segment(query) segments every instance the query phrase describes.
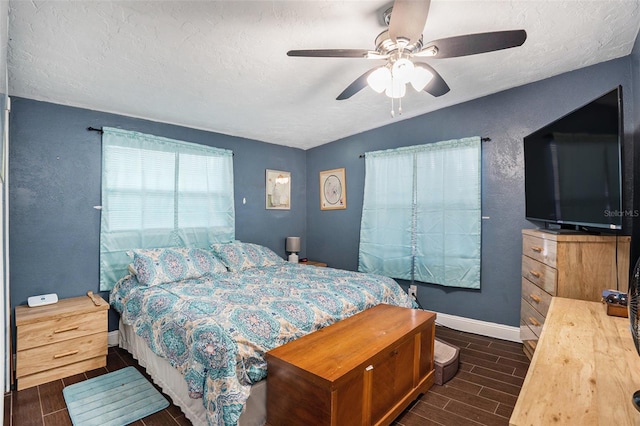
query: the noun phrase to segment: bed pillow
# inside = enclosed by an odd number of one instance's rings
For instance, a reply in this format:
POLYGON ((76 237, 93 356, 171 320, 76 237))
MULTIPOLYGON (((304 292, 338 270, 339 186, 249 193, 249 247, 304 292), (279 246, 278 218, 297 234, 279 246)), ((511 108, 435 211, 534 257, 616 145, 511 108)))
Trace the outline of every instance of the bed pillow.
POLYGON ((209 274, 228 271, 222 262, 214 257, 210 251, 199 248, 192 248, 174 247, 172 248, 144 249, 131 250, 128 254, 133 257, 133 264, 138 281, 144 285, 151 286, 188 279, 197 279, 209 274))
POLYGON ((222 261, 229 271, 239 271, 250 268, 272 266, 286 262, 270 249, 260 245, 251 243, 235 242, 228 243, 214 244, 212 246, 213 254, 222 261))

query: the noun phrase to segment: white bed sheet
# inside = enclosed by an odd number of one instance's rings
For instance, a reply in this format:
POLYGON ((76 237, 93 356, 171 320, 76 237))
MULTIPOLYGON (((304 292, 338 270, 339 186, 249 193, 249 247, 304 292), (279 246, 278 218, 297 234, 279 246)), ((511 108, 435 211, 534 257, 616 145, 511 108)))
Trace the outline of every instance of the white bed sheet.
MULTIPOLYGON (((164 393, 170 397, 175 405, 179 406, 187 418, 191 421, 194 426, 207 425, 206 414, 202 399, 193 399, 188 396, 187 384, 182 375, 164 359, 154 354, 143 339, 135 334, 132 328, 120 321, 119 326, 119 346, 131 353, 146 370, 156 384, 162 388, 164 393)), ((239 419, 238 426, 263 426, 266 421, 266 379, 253 385, 243 412, 239 419)))

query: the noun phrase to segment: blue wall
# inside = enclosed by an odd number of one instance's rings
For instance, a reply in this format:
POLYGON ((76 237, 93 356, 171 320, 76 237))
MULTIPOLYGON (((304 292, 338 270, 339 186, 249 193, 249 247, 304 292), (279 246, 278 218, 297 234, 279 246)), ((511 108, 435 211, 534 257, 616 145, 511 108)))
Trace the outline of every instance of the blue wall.
MULTIPOLYGON (((30 295, 56 292, 60 298, 83 295, 89 290, 98 293, 100 212, 92 207, 101 203, 101 137, 99 133, 85 130, 90 126, 98 128, 105 125, 234 150, 234 166, 236 222, 236 239, 268 246, 284 257, 284 241, 287 236, 306 234, 306 216, 305 151, 251 140, 127 117, 19 98, 12 98, 9 180, 10 224, 10 273, 11 307, 25 303, 30 295), (265 210, 265 169, 291 171, 292 193, 291 210, 265 210)), ((114 314, 110 318, 110 329, 116 328, 114 314)), ((100 293, 106 299, 109 293, 100 293)), ((305 250, 303 237, 302 256, 305 250)))
MULTIPOLYGON (((535 130, 622 84, 624 95, 625 129, 633 129, 632 60, 628 57, 590 67, 406 120, 317 147, 307 152, 308 221, 307 244, 309 257, 339 268, 357 269, 359 237, 364 175, 364 159, 358 156, 364 152, 473 136, 490 137, 492 141, 483 143, 482 166, 482 215, 490 218, 483 220, 481 290, 453 289, 434 285, 418 284, 418 298, 423 308, 448 314, 514 326, 519 326, 521 286, 521 229, 537 227, 524 219, 523 137, 535 130), (318 175, 321 170, 346 167, 347 210, 321 211, 319 207, 318 175)), ((625 139, 625 152, 629 154, 625 160, 625 206, 631 209, 632 195, 633 134, 628 134, 625 139)), ((631 234, 631 223, 628 219, 623 233, 631 234)), ((425 102, 430 102, 430 97, 422 93, 425 102)))
MULTIPOLYGON (((356 270, 365 162, 359 155, 367 151, 432 142, 475 135, 490 137, 493 141, 483 144, 483 215, 491 218, 483 221, 482 286, 480 290, 452 289, 419 283, 418 298, 425 308, 449 314, 515 326, 519 325, 521 229, 536 226, 524 220, 524 196, 522 142, 524 136, 619 85, 623 85, 625 116, 625 208, 638 202, 632 196, 633 142, 637 124, 633 117, 638 89, 634 88, 638 57, 634 55, 587 68, 403 121, 306 151, 182 127, 20 98, 12 98, 10 160, 10 268, 12 306, 25 303, 29 295, 56 292, 61 297, 72 297, 98 290, 98 266, 99 212, 91 207, 100 204, 100 177, 101 159, 100 134, 85 130, 89 127, 111 126, 234 150, 236 217, 236 235, 238 239, 266 245, 285 257, 284 238, 290 235, 303 236, 302 257, 328 262, 332 267, 356 270), (264 169, 288 170, 293 174, 291 211, 264 210, 264 169), (321 211, 319 207, 319 171, 346 167, 347 210, 321 211)), ((628 219, 624 231, 628 234, 636 231, 628 219)), ((115 317, 112 313, 110 329, 115 329, 115 317)))

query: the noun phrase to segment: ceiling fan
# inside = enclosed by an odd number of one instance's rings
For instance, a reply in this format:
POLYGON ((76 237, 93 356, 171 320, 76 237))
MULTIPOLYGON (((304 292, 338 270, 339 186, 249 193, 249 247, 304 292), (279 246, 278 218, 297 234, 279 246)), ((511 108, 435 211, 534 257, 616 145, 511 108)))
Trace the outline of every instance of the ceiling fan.
POLYGON ((395 0, 393 6, 385 11, 384 20, 388 25, 388 29, 379 34, 375 41, 375 50, 357 49, 333 49, 291 50, 287 52, 287 56, 304 57, 361 58, 386 60, 386 64, 370 69, 350 84, 336 99, 343 100, 350 98, 368 85, 378 93, 385 92, 391 99, 403 97, 409 84, 417 91, 425 91, 438 98, 451 90, 440 74, 426 62, 415 61, 420 58, 431 58, 435 59, 459 57, 516 47, 523 44, 527 36, 524 29, 470 34, 445 38, 424 43, 422 33, 426 23, 431 0, 395 0))

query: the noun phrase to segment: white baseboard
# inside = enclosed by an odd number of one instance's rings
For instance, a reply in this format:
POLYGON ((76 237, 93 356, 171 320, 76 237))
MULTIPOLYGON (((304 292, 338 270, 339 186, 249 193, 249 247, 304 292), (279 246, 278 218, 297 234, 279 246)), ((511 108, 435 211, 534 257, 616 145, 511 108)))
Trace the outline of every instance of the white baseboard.
POLYGON ((436 321, 437 324, 456 330, 495 338, 510 341, 521 343, 520 334, 520 328, 501 324, 488 322, 436 312, 437 316, 436 321))
POLYGON ((118 338, 119 330, 113 330, 115 331, 108 332, 108 346, 110 347, 114 346, 118 346, 119 340, 118 338))

